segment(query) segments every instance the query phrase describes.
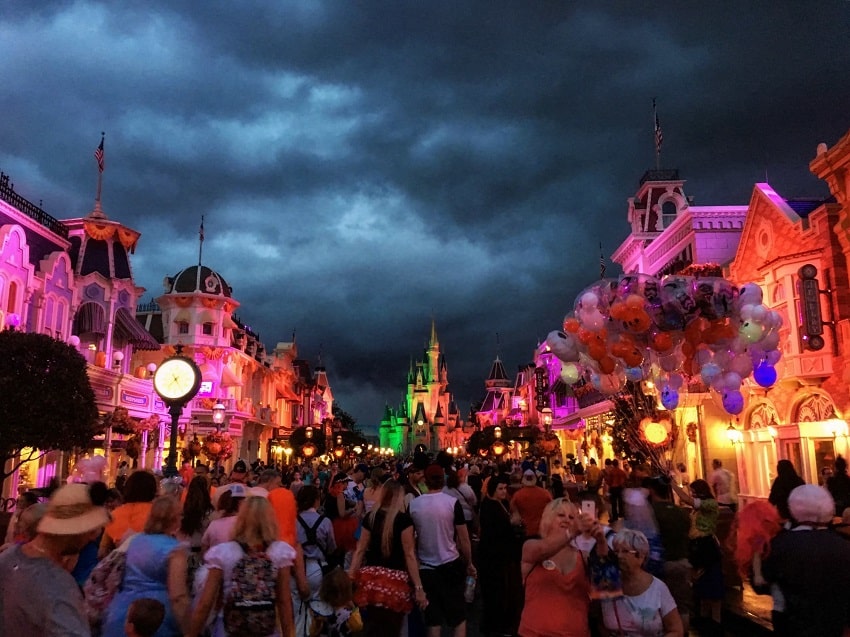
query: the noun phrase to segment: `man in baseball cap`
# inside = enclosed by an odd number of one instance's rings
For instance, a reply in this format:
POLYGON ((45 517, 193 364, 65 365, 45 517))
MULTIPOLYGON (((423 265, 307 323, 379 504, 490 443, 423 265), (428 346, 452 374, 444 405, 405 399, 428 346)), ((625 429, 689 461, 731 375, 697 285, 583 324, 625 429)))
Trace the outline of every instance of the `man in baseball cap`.
MULTIPOLYGON (((0 624, 5 634, 34 635, 58 635, 85 636, 90 634, 89 624, 84 614, 82 592, 69 572, 83 547, 98 537, 102 529, 110 520, 102 502, 93 502, 88 486, 84 484, 69 484, 55 491, 37 528, 36 538, 26 544, 13 546, 0 555, 0 624)), ((106 490, 100 494, 105 498, 106 490)))

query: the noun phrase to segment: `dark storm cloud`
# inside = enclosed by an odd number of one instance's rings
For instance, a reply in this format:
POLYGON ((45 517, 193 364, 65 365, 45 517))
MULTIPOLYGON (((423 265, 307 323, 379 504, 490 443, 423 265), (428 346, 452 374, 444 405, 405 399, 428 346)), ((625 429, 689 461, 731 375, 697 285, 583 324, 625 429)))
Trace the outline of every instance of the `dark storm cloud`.
POLYGON ((58 217, 81 216, 91 209, 96 179, 92 152, 102 130, 107 131, 103 202, 107 214, 143 232, 133 271, 147 298, 161 293, 161 279, 196 261, 199 216, 206 215, 205 263, 219 270, 233 287, 241 317, 259 331, 269 348, 296 332, 301 354, 313 362, 323 356, 338 403, 370 427, 380 418, 384 403, 399 404, 410 357, 420 358, 434 316, 462 413, 483 394, 483 379, 498 351, 510 371, 530 360, 534 346, 571 310, 575 294, 598 278, 599 242, 609 255, 627 235, 626 201, 653 162, 651 99, 657 97, 664 134, 663 165, 678 167, 696 204, 747 203, 754 182, 766 179, 785 196, 824 195, 827 189, 806 170, 819 142, 833 143, 850 128, 850 47, 845 46, 850 3, 751 3, 373 2, 259 1, 249 2, 148 2, 137 7, 92 2, 12 3, 0 24, 0 100, 0 169, 11 175, 19 191, 58 217))

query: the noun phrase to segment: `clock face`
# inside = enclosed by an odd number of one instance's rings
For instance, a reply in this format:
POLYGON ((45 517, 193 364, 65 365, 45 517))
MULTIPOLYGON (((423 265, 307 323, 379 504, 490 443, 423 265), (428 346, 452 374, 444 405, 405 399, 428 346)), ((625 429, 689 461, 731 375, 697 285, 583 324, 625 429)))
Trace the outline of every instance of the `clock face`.
POLYGON ((181 357, 175 357, 165 360, 159 367, 154 374, 154 387, 157 393, 167 402, 179 402, 189 400, 197 393, 201 379, 200 371, 192 360, 181 357))

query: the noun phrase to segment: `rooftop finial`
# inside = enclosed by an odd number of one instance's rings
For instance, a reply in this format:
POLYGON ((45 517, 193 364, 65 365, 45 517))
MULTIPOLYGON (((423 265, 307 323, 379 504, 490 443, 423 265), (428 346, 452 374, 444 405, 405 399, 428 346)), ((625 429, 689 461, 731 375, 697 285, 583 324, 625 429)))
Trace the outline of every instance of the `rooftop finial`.
POLYGON ((100 143, 94 152, 94 156, 98 166, 98 178, 94 209, 90 215, 91 217, 98 218, 104 218, 106 217, 102 210, 101 202, 102 184, 103 173, 105 168, 104 151, 105 132, 102 131, 100 143))

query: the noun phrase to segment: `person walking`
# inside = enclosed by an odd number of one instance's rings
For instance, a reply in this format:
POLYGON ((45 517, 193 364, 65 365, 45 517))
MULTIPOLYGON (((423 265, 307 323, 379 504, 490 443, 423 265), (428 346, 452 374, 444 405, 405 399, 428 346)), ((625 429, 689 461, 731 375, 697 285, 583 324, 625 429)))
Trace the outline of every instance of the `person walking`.
POLYGON ((522 609, 523 595, 520 571, 521 545, 512 525, 507 496, 508 477, 504 475, 491 477, 487 484, 486 497, 481 501, 479 525, 480 533, 477 560, 480 577, 480 585, 483 604, 480 619, 480 630, 485 636, 516 635, 522 609))
POLYGON ((187 627, 191 601, 187 581, 187 550, 175 536, 180 526, 182 511, 179 500, 172 496, 160 496, 153 501, 150 513, 142 532, 133 537, 126 552, 126 566, 121 586, 106 611, 103 627, 103 637, 122 637, 129 607, 135 599, 146 598, 155 599, 163 604, 165 611, 165 619, 156 633, 157 637, 177 637, 182 635, 187 627))
POLYGON ((465 576, 476 578, 477 571, 472 561, 470 539, 460 503, 454 498, 442 492, 445 481, 444 469, 440 466, 432 463, 424 472, 425 482, 428 492, 410 501, 410 512, 418 539, 417 554, 420 566, 420 575, 428 603, 424 610, 424 620, 429 637, 440 637, 441 626, 445 625, 453 630, 454 637, 466 637, 466 627, 464 589, 465 576))
POLYGON ((783 459, 778 461, 777 466, 777 476, 772 483, 769 494, 768 501, 776 507, 781 517, 785 520, 791 519, 791 515, 788 506, 788 498, 793 490, 799 486, 805 484, 803 477, 799 476, 790 460, 783 459))
POLYGON ((388 480, 382 487, 379 498, 368 515, 364 519, 360 537, 349 570, 350 576, 357 586, 354 600, 358 606, 366 610, 364 629, 367 637, 398 637, 406 614, 413 610, 413 600, 423 610, 428 604, 416 558, 413 519, 405 510, 404 500, 405 492, 403 485, 395 480, 388 480), (411 597, 411 585, 414 592, 411 597))
POLYGON ((722 466, 722 461, 715 458, 712 462, 713 471, 709 477, 709 483, 719 505, 729 508, 734 513, 737 509, 737 486, 735 477, 729 470, 722 466))
POLYGON ((522 475, 521 488, 510 498, 510 509, 515 523, 521 521, 525 529, 526 538, 534 538, 539 537, 539 526, 543 511, 549 502, 553 499, 551 494, 545 488, 538 486, 536 472, 532 469, 526 469, 522 475))
POLYGON ((309 606, 312 601, 317 601, 324 572, 330 569, 329 557, 336 553, 333 525, 328 517, 317 513, 321 498, 319 490, 315 485, 305 485, 300 488, 296 497, 297 512, 297 540, 303 552, 303 566, 308 587, 307 593, 298 589, 296 577, 291 580, 291 590, 296 628, 296 637, 306 637, 309 629, 309 606))
POLYGON ((14 544, 0 554, 0 634, 33 637, 90 637, 90 627, 83 608, 83 596, 77 583, 68 571, 82 548, 97 537, 110 519, 101 502, 96 503, 92 501, 87 484, 70 484, 59 488, 54 492, 38 525, 35 538, 24 544, 14 544))
POLYGON ((847 473, 847 462, 840 454, 835 461, 834 466, 834 473, 826 479, 826 487, 832 496, 835 502, 835 515, 839 517, 843 515, 845 509, 850 506, 850 477, 847 473))
POLYGON ((290 589, 291 568, 296 557, 295 549, 279 539, 279 532, 273 510, 267 499, 260 497, 248 497, 239 512, 232 540, 213 547, 205 556, 207 575, 200 597, 192 614, 186 637, 198 637, 206 626, 210 615, 220 598, 224 601, 222 608, 216 611, 212 632, 213 637, 224 637, 229 633, 228 624, 251 623, 246 615, 261 611, 263 621, 258 618, 254 623, 263 623, 267 631, 251 633, 258 637, 266 637, 272 635, 291 636, 294 632, 293 610, 290 589), (248 588, 261 595, 263 599, 251 600, 251 606, 238 606, 238 594, 252 593, 248 588))
POLYGON ((850 597, 847 593, 850 588, 850 544, 829 528, 835 509, 834 501, 827 490, 819 486, 805 484, 795 488, 788 496, 788 506, 793 525, 789 531, 778 533, 770 543, 770 550, 762 565, 765 580, 778 584, 784 598, 786 624, 780 637, 838 637, 846 634, 850 626, 850 597))
POLYGON ((628 476, 624 470, 620 467, 618 458, 611 461, 610 468, 606 469, 604 480, 607 486, 607 490, 611 509, 610 514, 610 524, 612 525, 618 521, 625 513, 624 509, 623 492, 628 476))

